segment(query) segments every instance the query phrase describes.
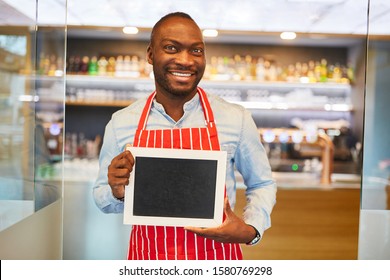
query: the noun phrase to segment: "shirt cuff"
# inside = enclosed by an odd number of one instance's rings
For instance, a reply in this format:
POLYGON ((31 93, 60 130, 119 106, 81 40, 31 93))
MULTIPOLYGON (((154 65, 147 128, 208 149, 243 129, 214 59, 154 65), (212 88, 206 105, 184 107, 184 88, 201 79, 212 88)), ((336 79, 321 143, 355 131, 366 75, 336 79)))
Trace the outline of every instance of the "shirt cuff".
POLYGON ((255 230, 256 234, 256 235, 250 242, 246 243, 246 245, 251 246, 258 244, 261 239, 262 239, 262 235, 259 232, 254 226, 250 225, 255 230))

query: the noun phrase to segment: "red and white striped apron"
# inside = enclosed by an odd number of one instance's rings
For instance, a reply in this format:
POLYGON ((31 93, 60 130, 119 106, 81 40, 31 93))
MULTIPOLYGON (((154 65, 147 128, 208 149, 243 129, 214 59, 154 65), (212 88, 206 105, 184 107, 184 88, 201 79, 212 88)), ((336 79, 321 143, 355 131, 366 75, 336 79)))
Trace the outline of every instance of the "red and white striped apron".
MULTIPOLYGON (((186 231, 181 227, 133 225, 130 237, 130 241, 128 255, 128 260, 208 260, 238 260, 242 259, 242 252, 239 243, 221 243, 198 236, 191 232, 186 231)), ((133 146, 138 147, 186 149, 201 150, 220 150, 219 141, 212 111, 205 92, 201 88, 197 88, 206 121, 208 127, 190 128, 181 128, 158 130, 146 130, 147 121, 152 103, 156 93, 154 92, 150 95, 142 112, 134 140, 133 146)))

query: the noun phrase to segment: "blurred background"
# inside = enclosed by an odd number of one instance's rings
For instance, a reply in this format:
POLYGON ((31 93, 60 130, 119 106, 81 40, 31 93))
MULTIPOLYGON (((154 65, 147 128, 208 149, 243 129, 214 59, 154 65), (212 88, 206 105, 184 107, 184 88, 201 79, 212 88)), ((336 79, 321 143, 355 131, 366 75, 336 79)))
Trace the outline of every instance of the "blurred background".
MULTIPOLYGON (((205 37, 207 66, 201 86, 208 92, 250 109, 259 131, 259 140, 265 146, 278 187, 278 200, 272 215, 272 226, 258 246, 243 248, 246 259, 389 259, 390 245, 388 239, 390 224, 389 174, 390 170, 388 110, 389 96, 390 2, 383 0, 294 0, 256 1, 252 0, 204 1, 136 1, 103 0, 93 1, 57 0, 0 0, 0 243, 4 249, 0 254, 3 259, 17 258, 30 259, 125 259, 130 228, 122 224, 123 215, 106 215, 99 212, 92 199, 92 188, 98 169, 98 157, 105 126, 114 112, 149 94, 154 88, 152 69, 145 61, 151 27, 166 13, 180 11, 189 13, 199 25, 205 37), (20 235, 28 229, 32 237, 24 240, 20 235)), ((243 182, 237 173, 238 200, 235 210, 239 215, 245 202, 243 182)))

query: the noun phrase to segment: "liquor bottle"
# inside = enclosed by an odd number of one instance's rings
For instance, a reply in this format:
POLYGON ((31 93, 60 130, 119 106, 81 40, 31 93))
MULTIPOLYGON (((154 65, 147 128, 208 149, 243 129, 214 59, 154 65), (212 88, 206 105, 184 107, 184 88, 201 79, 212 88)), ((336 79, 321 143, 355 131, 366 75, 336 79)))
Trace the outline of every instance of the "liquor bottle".
POLYGON ((273 62, 272 61, 269 69, 269 77, 270 81, 274 82, 277 81, 277 71, 276 64, 273 62))
POLYGON ((83 56, 81 60, 79 66, 80 64, 79 69, 79 74, 83 74, 84 75, 88 74, 88 69, 90 60, 88 56, 83 56))
POLYGON ((90 60, 88 64, 88 74, 91 75, 97 75, 98 71, 98 66, 97 61, 98 61, 96 56, 93 56, 90 60))
POLYGON ((264 63, 264 59, 261 57, 259 57, 256 64, 256 79, 259 81, 264 81, 265 79, 264 63))
POLYGON ((232 57, 226 57, 227 70, 228 72, 229 79, 234 80, 240 79, 236 77, 238 76, 236 73, 234 58, 232 57))
POLYGON ((278 80, 281 81, 287 81, 288 72, 288 68, 285 66, 279 66, 278 69, 278 80))
POLYGON ((308 63, 308 71, 307 75, 309 79, 310 84, 311 83, 315 83, 317 80, 316 81, 315 70, 315 62, 312 60, 311 59, 308 63))
POLYGON ((334 65, 333 74, 333 78, 334 82, 339 83, 341 82, 342 74, 340 65, 337 62, 335 66, 334 65))
POLYGON ((73 69, 74 74, 80 74, 81 60, 80 56, 76 56, 74 60, 73 69))
POLYGON ((115 57, 111 57, 108 59, 107 70, 106 68, 107 72, 107 75, 112 76, 116 75, 115 74, 115 72, 116 62, 115 57))
POLYGON ((236 70, 237 73, 240 78, 240 80, 245 80, 247 75, 247 69, 245 63, 241 57, 240 55, 236 54, 234 57, 234 59, 236 70))
POLYGON ((295 81, 298 82, 302 76, 302 63, 300 62, 296 62, 295 65, 295 74, 294 72, 295 81))
POLYGON ((264 63, 264 77, 266 81, 270 81, 271 80, 270 77, 270 68, 271 64, 269 60, 265 60, 264 63))
POLYGON ((146 63, 145 59, 141 58, 140 60, 139 58, 139 69, 140 77, 145 77, 147 76, 145 72, 146 64, 146 63))
POLYGON ((45 55, 42 51, 40 54, 39 60, 38 73, 40 75, 44 75, 45 69, 45 55))
POLYGON ((285 74, 282 66, 277 64, 276 65, 276 69, 277 81, 285 81, 285 77, 284 74, 285 74))
POLYGON ((66 73, 69 74, 74 74, 74 56, 69 56, 68 60, 67 58, 66 67, 66 73))
POLYGON ((251 55, 246 55, 245 57, 246 75, 245 79, 248 80, 254 80, 256 73, 255 69, 256 69, 254 62, 253 64, 253 59, 251 55))
POLYGON ((108 62, 106 58, 104 57, 106 56, 103 56, 99 58, 98 63, 98 75, 104 76, 107 75, 107 68, 108 62))
POLYGON ((135 55, 131 57, 130 66, 129 72, 131 77, 138 78, 140 75, 139 64, 139 60, 138 56, 135 55))
POLYGON ((215 79, 217 77, 218 71, 218 60, 216 56, 213 56, 212 55, 210 64, 209 69, 210 75, 210 79, 215 79))
POLYGON ((335 66, 333 64, 329 64, 331 65, 328 65, 327 70, 327 81, 330 82, 335 82, 334 76, 334 72, 335 66))
POLYGON ((153 66, 146 61, 145 66, 145 74, 147 77, 154 78, 153 71, 153 66))
POLYGON ((51 55, 49 61, 50 61, 49 63, 49 67, 47 75, 50 76, 55 76, 55 73, 57 68, 56 57, 55 55, 51 55))
POLYGON ((128 55, 127 54, 124 58, 123 65, 123 75, 127 77, 130 76, 131 76, 131 57, 128 55))
POLYGON ((302 63, 301 73, 301 77, 308 77, 308 75, 309 67, 307 63, 302 63))
POLYGON ((116 60, 115 69, 115 76, 119 77, 123 77, 124 73, 124 67, 123 56, 121 55, 119 55, 116 60))
POLYGON ((220 55, 217 59, 217 74, 220 76, 226 74, 226 71, 223 57, 220 57, 220 55))
POLYGON ((50 67, 50 57, 49 55, 45 55, 45 57, 43 63, 43 75, 48 75, 48 74, 50 67))
POLYGON ((287 68, 287 75, 286 80, 289 82, 293 82, 295 78, 295 66, 293 64, 289 64, 287 68))
POLYGON ((316 61, 315 64, 314 72, 315 76, 316 82, 320 82, 321 80, 321 65, 319 61, 316 61))
POLYGON ((320 69, 320 82, 327 82, 328 77, 327 60, 323 58, 322 60, 321 58, 320 69))

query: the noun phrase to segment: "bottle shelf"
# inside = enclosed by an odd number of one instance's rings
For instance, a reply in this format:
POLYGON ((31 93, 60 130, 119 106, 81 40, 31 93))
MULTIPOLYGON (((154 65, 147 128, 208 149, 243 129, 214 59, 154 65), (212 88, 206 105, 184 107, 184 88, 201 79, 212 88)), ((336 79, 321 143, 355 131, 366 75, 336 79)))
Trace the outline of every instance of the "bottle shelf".
MULTIPOLYGON (((350 84, 330 83, 314 83, 280 82, 238 81, 219 81, 203 80, 199 85, 208 92, 219 96, 230 102, 239 104, 249 109, 268 110, 318 111, 329 112, 349 112, 353 110, 349 97, 351 88, 350 84)), ((149 95, 154 89, 154 84, 153 79, 143 78, 131 78, 100 76, 76 75, 68 75, 66 80, 67 88, 67 98, 66 105, 75 106, 93 106, 116 107, 123 107, 127 106, 137 99, 149 95)))
MULTIPOLYGON (((287 82, 278 82, 260 81, 252 80, 230 81, 209 80, 203 79, 199 86, 210 86, 230 88, 232 87, 245 88, 257 87, 264 88, 268 88, 278 90, 298 88, 298 89, 305 88, 316 90, 337 91, 341 92, 350 91, 351 85, 347 83, 333 83, 335 82, 313 83, 287 82)), ((150 78, 138 78, 126 77, 104 76, 77 75, 66 75, 66 81, 68 85, 76 85, 91 86, 90 82, 93 82, 95 87, 102 87, 109 88, 110 86, 133 85, 135 84, 140 85, 150 85, 153 90, 154 86, 154 80, 150 78)), ((49 79, 52 77, 46 77, 49 79)))
POLYGON ((66 101, 66 103, 65 104, 69 106, 78 106, 97 107, 119 107, 117 108, 125 107, 129 105, 134 101, 130 100, 112 101, 102 101, 88 100, 85 100, 81 101, 66 101))

